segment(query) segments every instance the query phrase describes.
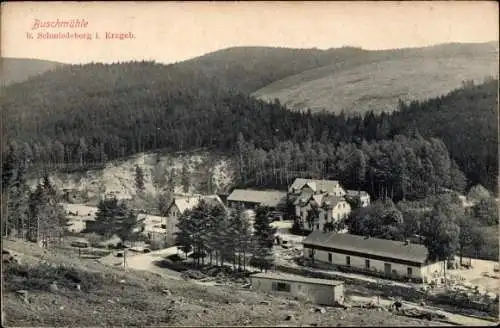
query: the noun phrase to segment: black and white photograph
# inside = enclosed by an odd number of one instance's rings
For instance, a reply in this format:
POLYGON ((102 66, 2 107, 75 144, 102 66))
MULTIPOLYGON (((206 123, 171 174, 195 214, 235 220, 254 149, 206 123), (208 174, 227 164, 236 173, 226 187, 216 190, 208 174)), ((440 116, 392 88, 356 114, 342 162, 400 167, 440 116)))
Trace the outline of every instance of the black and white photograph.
POLYGON ((8 1, 1 3, 0 67, 1 81, 1 309, 3 327, 343 327, 498 326, 499 320, 500 269, 499 248, 499 6, 497 1, 110 1, 50 2, 8 1))

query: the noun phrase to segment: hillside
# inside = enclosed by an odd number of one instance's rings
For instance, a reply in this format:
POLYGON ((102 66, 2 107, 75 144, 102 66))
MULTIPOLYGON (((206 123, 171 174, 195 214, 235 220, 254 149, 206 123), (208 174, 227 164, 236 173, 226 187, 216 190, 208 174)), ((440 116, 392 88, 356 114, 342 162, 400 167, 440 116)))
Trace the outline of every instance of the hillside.
POLYGON ((497 190, 498 162, 498 80, 491 80, 486 83, 478 85, 469 84, 444 96, 401 106, 400 110, 394 113, 389 120, 393 134, 404 133, 416 129, 425 137, 433 136, 442 140, 446 145, 451 155, 460 165, 462 170, 472 182, 481 184, 492 190, 497 190))
MULTIPOLYGON (((390 92, 416 80, 409 72, 432 74, 433 67, 438 71, 443 67, 466 70, 482 60, 491 68, 491 58, 497 57, 496 44, 468 45, 454 44, 416 49, 401 49, 382 51, 367 51, 355 48, 345 48, 326 50, 306 50, 251 47, 226 49, 177 64, 165 65, 146 61, 112 64, 97 63, 65 66, 5 88, 6 96, 3 108, 10 140, 15 140, 13 147, 33 163, 47 163, 61 165, 90 165, 159 149, 166 149, 171 152, 203 149, 232 156, 238 151, 239 138, 250 141, 253 147, 267 151, 286 141, 299 144, 309 140, 337 146, 343 142, 358 144, 363 141, 390 139, 397 133, 408 134, 408 130, 397 123, 400 119, 408 124, 406 118, 372 114, 387 108, 376 102, 374 106, 379 106, 365 116, 347 116, 330 112, 313 115, 308 112, 291 111, 279 102, 268 103, 250 96, 247 91, 265 84, 273 75, 277 78, 308 69, 302 76, 305 84, 327 79, 324 75, 324 67, 339 68, 338 76, 345 78, 347 73, 356 71, 358 75, 370 68, 373 76, 384 76, 390 89, 384 89, 384 95, 391 103, 402 95, 394 95, 390 92), (387 82, 404 77, 405 83, 387 82), (391 77, 385 72, 401 71, 391 77), (314 71, 308 68, 322 66, 314 71), (332 60, 338 62, 330 66, 332 60)), ((429 137, 442 137, 459 166, 473 184, 481 183, 491 189, 496 185, 496 170, 492 170, 496 151, 490 146, 496 137, 496 112, 497 90, 494 86, 485 93, 474 87, 471 92, 459 89, 450 94, 461 96, 444 97, 448 110, 427 112, 424 120, 414 127, 429 137), (438 115, 442 124, 435 129, 446 126, 452 133, 430 129, 438 115), (462 143, 456 143, 453 134, 470 136, 462 143), (466 156, 459 155, 465 145, 475 150, 466 156), (488 152, 481 150, 480 144, 488 139, 488 152), (466 101, 477 93, 481 101, 466 101), (456 115, 463 117, 456 125, 456 115), (480 137, 474 130, 481 129, 480 137)), ((432 86, 433 90, 427 90, 426 99, 442 85, 452 81, 451 70, 441 74, 445 81, 426 81, 421 87, 432 86)), ((356 87, 353 92, 342 91, 342 96, 335 98, 343 101, 356 93, 356 87)), ((382 89, 381 80, 367 86, 382 89)), ((366 86, 366 81, 354 82, 351 78, 351 84, 366 86)), ((264 162, 258 153, 252 162, 264 162)), ((459 84, 469 75, 460 75, 459 84)), ((422 115, 415 111, 412 115, 422 115)))
POLYGON ((129 270, 105 265, 93 259, 80 259, 72 253, 64 253, 43 249, 33 244, 5 240, 1 245, 19 258, 20 264, 2 264, 2 325, 7 326, 28 326, 45 327, 68 326, 74 327, 91 326, 266 326, 369 326, 375 324, 382 326, 426 326, 447 325, 439 322, 414 319, 374 309, 353 308, 348 310, 329 307, 325 313, 315 311, 316 306, 303 300, 298 301, 231 286, 217 286, 202 285, 187 281, 170 279, 158 274, 142 271, 129 270), (18 290, 24 290, 27 294, 25 300, 18 290), (76 283, 81 284, 80 292, 75 287, 76 283), (49 287, 57 281, 57 289, 49 287), (285 319, 291 315, 291 320, 285 319))
POLYGON ((268 101, 279 99, 281 103, 298 110, 310 109, 314 111, 324 110, 338 112, 343 110, 347 113, 358 112, 363 113, 369 110, 377 112, 396 110, 399 98, 405 101, 420 100, 441 96, 459 87, 465 79, 481 83, 488 76, 498 76, 498 43, 487 43, 485 44, 452 44, 423 48, 368 52, 364 55, 337 61, 333 64, 305 71, 272 83, 254 92, 255 96, 268 101))
MULTIPOLYGON (((120 199, 130 199, 136 195, 135 178, 135 166, 141 167, 144 172, 145 192, 156 197, 159 192, 170 186, 168 185, 171 180, 175 193, 183 193, 182 178, 182 170, 186 165, 186 172, 189 177, 189 192, 196 193, 212 193, 224 191, 234 182, 234 170, 232 162, 228 157, 202 152, 188 154, 157 155, 153 154, 138 154, 125 160, 112 161, 106 164, 105 168, 71 173, 56 173, 51 176, 51 180, 59 190, 72 189, 80 192, 91 200, 99 199, 103 194, 112 192, 120 199), (168 179, 172 176, 172 180, 168 179)), ((37 179, 27 181, 32 189, 38 184, 37 179)))
POLYGON ((349 47, 335 48, 324 50, 314 48, 310 49, 277 48, 269 47, 234 47, 209 53, 199 57, 181 62, 176 65, 182 68, 195 68, 210 77, 216 77, 223 86, 233 88, 244 93, 249 94, 271 83, 308 70, 318 68, 338 62, 358 58, 366 59, 369 52, 360 48, 349 47))
POLYGON ((0 58, 0 69, 2 81, 2 85, 6 86, 15 83, 24 82, 30 77, 38 75, 61 66, 66 65, 61 63, 51 61, 35 59, 15 58, 0 58))

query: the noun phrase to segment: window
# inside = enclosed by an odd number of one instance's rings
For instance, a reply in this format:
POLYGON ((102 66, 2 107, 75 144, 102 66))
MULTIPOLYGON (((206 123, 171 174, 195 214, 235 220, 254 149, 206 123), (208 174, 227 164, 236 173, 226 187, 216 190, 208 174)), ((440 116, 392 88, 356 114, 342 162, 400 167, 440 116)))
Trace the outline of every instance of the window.
POLYGON ((316 224, 316 229, 319 230, 319 224, 316 224))
POLYGON ((282 282, 273 282, 272 285, 272 287, 274 291, 289 292, 291 291, 291 287, 290 284, 282 282))
POLYGON ((328 253, 328 260, 331 264, 332 260, 332 254, 330 253, 328 253))
POLYGON ((408 267, 407 270, 407 274, 408 276, 412 276, 413 272, 413 271, 412 267, 408 267))
POLYGON ((370 260, 365 260, 365 268, 368 269, 370 268, 370 260))
POLYGON ((350 256, 346 256, 346 265, 349 266, 351 265, 350 256))

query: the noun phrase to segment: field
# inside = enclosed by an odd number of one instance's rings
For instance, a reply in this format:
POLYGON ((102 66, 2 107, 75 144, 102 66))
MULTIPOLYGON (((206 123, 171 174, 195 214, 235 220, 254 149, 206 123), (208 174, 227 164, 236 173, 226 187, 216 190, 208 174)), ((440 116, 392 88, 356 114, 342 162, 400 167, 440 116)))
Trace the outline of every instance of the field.
POLYGON ((373 62, 361 62, 357 65, 342 62, 308 71, 277 81, 255 92, 255 96, 262 99, 271 100, 278 98, 280 102, 298 110, 310 108, 313 112, 322 110, 338 112, 342 110, 349 112, 365 112, 369 110, 384 111, 390 112, 396 109, 399 99, 406 101, 415 100, 422 100, 443 95, 461 86, 463 80, 473 80, 480 84, 486 77, 498 75, 498 54, 493 51, 472 57, 459 55, 450 57, 428 56, 414 56, 395 59, 380 60, 373 62))
POLYGON ((325 313, 310 311, 314 305, 300 301, 288 300, 281 297, 227 287, 202 286, 189 281, 171 279, 151 272, 128 270, 105 265, 95 260, 83 260, 63 254, 58 254, 24 242, 6 240, 3 247, 11 251, 20 260, 20 264, 5 264, 2 269, 4 326, 123 326, 170 325, 178 326, 201 325, 253 325, 294 326, 305 325, 370 326, 374 325, 389 326, 434 326, 438 323, 408 318, 374 310, 353 308, 346 310, 335 308, 327 308, 325 313), (27 290, 26 300, 17 291, 27 290), (75 284, 80 283, 81 291, 76 290, 75 284), (285 319, 290 315, 294 316, 290 322, 285 319), (55 280, 58 288, 50 287, 55 280))

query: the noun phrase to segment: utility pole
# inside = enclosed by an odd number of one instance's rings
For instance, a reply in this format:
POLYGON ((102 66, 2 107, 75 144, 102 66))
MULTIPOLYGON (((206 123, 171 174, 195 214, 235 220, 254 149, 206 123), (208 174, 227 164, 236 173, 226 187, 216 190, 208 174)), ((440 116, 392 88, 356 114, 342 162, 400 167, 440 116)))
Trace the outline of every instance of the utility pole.
POLYGON ((128 249, 124 248, 123 255, 123 264, 125 270, 126 268, 126 254, 127 250, 128 249))

